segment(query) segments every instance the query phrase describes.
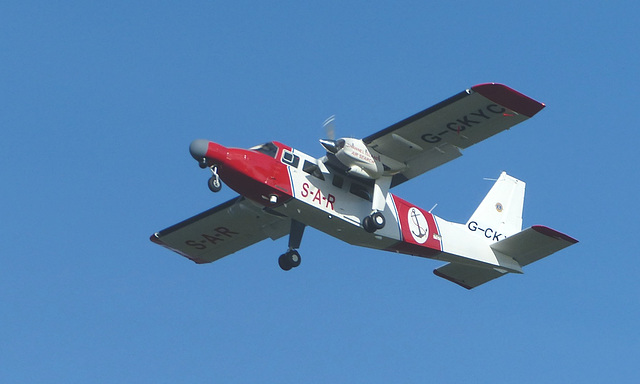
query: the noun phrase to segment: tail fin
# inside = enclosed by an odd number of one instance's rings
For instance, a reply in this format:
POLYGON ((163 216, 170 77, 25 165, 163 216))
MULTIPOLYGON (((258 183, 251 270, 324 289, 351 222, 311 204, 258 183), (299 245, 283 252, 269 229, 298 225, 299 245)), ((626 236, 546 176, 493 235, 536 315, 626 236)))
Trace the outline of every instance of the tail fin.
POLYGON ((474 227, 491 228, 494 233, 500 233, 507 237, 522 231, 522 217, 525 188, 524 182, 506 174, 506 172, 502 172, 499 178, 473 214, 466 224, 470 228, 474 227))

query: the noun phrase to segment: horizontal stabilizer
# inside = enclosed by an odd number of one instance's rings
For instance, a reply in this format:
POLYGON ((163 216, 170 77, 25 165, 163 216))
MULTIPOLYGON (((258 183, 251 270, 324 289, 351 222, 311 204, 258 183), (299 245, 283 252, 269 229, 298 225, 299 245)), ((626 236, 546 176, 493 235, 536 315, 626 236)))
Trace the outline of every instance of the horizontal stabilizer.
POLYGON ((456 263, 449 263, 433 271, 435 275, 441 277, 457 284, 467 289, 471 289, 501 276, 507 273, 506 271, 501 272, 494 269, 477 267, 456 263))
POLYGON ((534 226, 491 245, 492 251, 509 256, 518 262, 521 266, 525 266, 531 263, 541 259, 578 242, 578 240, 550 228, 543 226, 534 226))
MULTIPOLYGON (((545 226, 534 226, 491 245, 492 249, 498 260, 512 258, 522 267, 541 259, 578 242, 576 239, 545 226)), ((471 289, 506 274, 507 270, 496 266, 495 268, 474 266, 452 262, 434 270, 434 274, 457 284, 467 289, 471 289)))

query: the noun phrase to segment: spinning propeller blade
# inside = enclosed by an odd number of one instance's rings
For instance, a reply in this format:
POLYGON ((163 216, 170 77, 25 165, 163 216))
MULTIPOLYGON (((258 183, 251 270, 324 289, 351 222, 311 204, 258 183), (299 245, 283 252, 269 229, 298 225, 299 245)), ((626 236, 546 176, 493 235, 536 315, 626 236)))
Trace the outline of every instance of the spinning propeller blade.
POLYGON ((334 123, 335 119, 335 115, 332 115, 324 121, 323 126, 325 130, 327 138, 330 140, 335 140, 335 127, 334 123))

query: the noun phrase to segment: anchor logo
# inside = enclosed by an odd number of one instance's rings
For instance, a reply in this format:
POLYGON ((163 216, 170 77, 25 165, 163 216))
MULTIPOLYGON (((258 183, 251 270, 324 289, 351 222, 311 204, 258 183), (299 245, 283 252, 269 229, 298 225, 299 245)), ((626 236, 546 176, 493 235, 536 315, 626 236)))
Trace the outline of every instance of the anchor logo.
POLYGON ((418 208, 413 207, 408 210, 408 217, 409 229, 414 239, 417 243, 422 244, 428 239, 428 224, 426 219, 422 212, 418 208))

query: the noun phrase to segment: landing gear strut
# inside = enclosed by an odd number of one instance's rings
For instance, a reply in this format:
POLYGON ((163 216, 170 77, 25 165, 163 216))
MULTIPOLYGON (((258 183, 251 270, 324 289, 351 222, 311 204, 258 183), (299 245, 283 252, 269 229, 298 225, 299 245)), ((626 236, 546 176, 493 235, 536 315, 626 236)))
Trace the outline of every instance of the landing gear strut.
POLYGON ((388 191, 391 185, 392 177, 388 176, 383 176, 376 179, 374 184, 371 209, 372 208, 370 215, 363 218, 362 223, 361 223, 366 232, 372 233, 383 228, 386 222, 384 215, 381 212, 385 210, 388 191))
POLYGON ((287 271, 291 269, 299 266, 301 262, 301 258, 299 253, 296 249, 300 247, 305 225, 295 220, 291 220, 291 225, 288 248, 288 251, 281 255, 278 260, 279 265, 283 270, 287 271))
POLYGON ((210 167, 212 174, 211 178, 208 181, 208 186, 211 191, 215 193, 220 191, 222 187, 222 184, 219 176, 217 173, 217 165, 216 167, 215 165, 210 167))

